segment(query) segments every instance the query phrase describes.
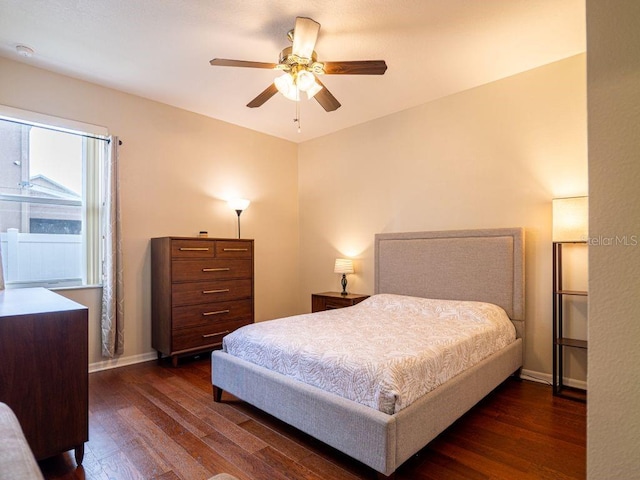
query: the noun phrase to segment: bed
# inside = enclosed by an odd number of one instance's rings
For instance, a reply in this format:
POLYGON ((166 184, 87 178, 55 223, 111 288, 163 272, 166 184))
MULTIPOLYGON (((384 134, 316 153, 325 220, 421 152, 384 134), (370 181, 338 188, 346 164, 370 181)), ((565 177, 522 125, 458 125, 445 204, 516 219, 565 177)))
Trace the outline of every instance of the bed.
POLYGON ((475 364, 404 406, 387 412, 303 382, 222 351, 212 353, 212 381, 215 401, 219 401, 224 390, 362 462, 378 472, 381 477, 391 476, 399 466, 428 443, 509 376, 518 372, 522 365, 524 326, 524 233, 521 228, 376 234, 375 239, 375 293, 395 296, 458 301, 485 302, 501 307, 515 327, 515 339, 475 364))

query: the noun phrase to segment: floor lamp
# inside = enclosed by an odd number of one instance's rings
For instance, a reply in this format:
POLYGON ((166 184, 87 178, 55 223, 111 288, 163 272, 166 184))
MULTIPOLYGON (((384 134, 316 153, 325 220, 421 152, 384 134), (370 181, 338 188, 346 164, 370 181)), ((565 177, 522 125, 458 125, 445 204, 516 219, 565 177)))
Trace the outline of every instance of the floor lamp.
POLYGON ((228 206, 232 209, 236 211, 238 220, 237 219, 238 225, 238 239, 242 238, 241 237, 240 222, 240 216, 242 212, 248 208, 250 201, 246 199, 233 199, 228 201, 228 206))

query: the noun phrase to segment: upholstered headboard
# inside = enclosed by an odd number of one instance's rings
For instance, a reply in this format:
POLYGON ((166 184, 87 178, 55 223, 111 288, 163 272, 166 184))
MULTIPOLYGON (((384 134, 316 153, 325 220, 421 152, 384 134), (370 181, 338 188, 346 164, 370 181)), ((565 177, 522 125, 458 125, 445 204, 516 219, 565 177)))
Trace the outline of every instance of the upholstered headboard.
POLYGON ((524 277, 524 232, 522 228, 375 234, 375 292, 399 294, 430 298, 483 301, 499 305, 505 310, 516 326, 520 337, 524 332, 523 323, 525 314, 524 277))

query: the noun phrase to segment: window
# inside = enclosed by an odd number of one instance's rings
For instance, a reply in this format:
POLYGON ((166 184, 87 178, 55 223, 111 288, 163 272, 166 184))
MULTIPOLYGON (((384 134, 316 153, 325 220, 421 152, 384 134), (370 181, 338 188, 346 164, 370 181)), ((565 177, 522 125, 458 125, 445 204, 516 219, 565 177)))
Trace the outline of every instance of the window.
POLYGON ((88 126, 87 130, 59 127, 63 120, 0 107, 0 245, 4 277, 7 288, 40 286, 53 287, 91 285, 101 283, 100 254, 100 208, 102 196, 100 175, 106 139, 92 133, 101 127, 88 126), (37 121, 29 120, 36 115, 37 121), (4 116, 8 109, 11 115, 4 116))

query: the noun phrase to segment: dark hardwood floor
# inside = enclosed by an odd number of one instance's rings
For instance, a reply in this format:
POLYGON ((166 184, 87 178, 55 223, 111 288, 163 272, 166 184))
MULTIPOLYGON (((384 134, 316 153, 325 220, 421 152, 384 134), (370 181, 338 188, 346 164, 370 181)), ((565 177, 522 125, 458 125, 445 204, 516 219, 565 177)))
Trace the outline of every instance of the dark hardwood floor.
MULTIPOLYGON (((90 438, 86 446, 83 466, 76 467, 71 452, 40 462, 46 479, 153 479, 164 480, 177 479, 200 480, 222 472, 233 474, 242 480, 351 480, 376 478, 371 469, 273 418, 226 394, 221 405, 212 401, 209 358, 183 360, 177 368, 152 362, 90 374, 90 438)), ((399 468, 396 475, 397 480, 499 479, 581 479, 586 477, 586 408, 584 404, 551 396, 551 387, 531 382, 509 379, 426 447, 399 468)))

